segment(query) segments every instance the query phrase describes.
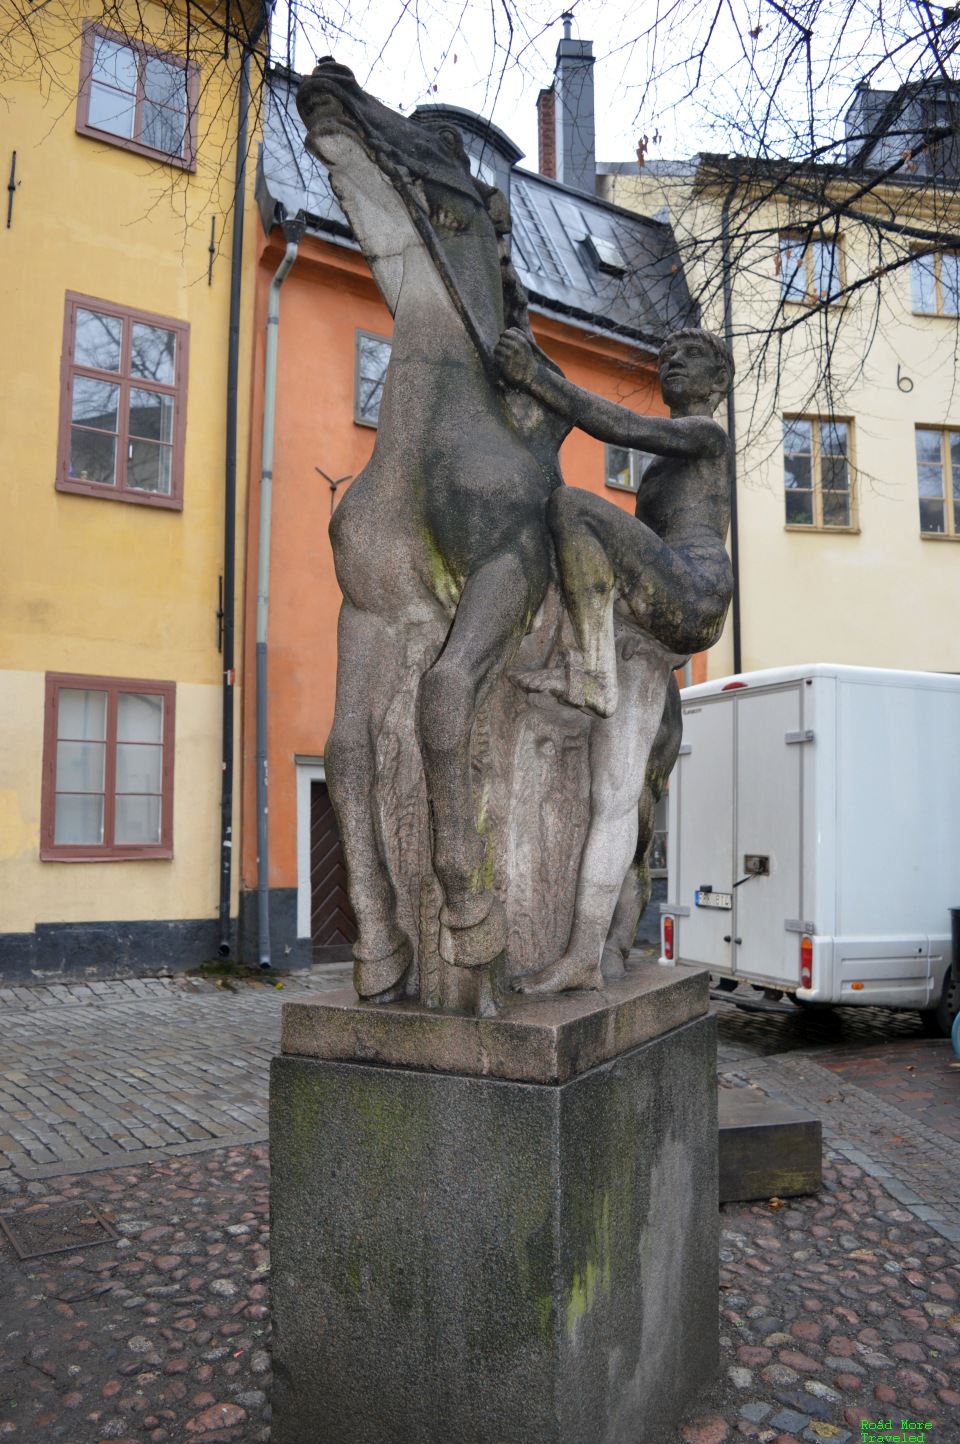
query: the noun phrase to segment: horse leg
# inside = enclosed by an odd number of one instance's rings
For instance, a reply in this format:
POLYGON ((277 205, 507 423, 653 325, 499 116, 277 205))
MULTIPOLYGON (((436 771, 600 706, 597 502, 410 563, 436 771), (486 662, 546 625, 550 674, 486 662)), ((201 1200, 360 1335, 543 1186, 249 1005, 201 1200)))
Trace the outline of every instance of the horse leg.
POLYGON ((591 815, 579 871, 572 929, 565 953, 550 966, 515 982, 517 990, 526 993, 550 993, 573 989, 602 989, 601 956, 624 879, 635 855, 638 835, 638 801, 643 788, 648 763, 663 711, 663 694, 671 672, 670 658, 658 648, 656 653, 640 654, 624 667, 620 680, 621 704, 616 718, 595 721, 590 740, 591 815))
POLYGON ((484 698, 517 649, 542 596, 531 595, 531 568, 519 552, 497 556, 467 580, 444 651, 422 680, 420 691, 420 739, 433 825, 434 868, 443 890, 441 950, 447 961, 466 968, 487 965, 506 946, 505 910, 485 881, 485 844, 477 830, 471 772, 471 737, 475 718, 484 698))
POLYGON ((338 626, 338 664, 334 722, 324 756, 327 783, 340 828, 348 874, 350 898, 357 918, 359 936, 354 948, 354 984, 359 995, 387 1002, 398 996, 414 953, 410 940, 396 922, 395 895, 380 844, 374 796, 376 742, 383 718, 400 682, 399 669, 391 663, 396 646, 383 619, 343 601, 338 626))
POLYGON ((656 809, 676 760, 682 734, 682 721, 679 688, 674 674, 668 683, 663 714, 647 767, 638 813, 638 836, 634 860, 625 877, 603 953, 603 971, 605 977, 619 976, 635 939, 637 928, 649 902, 652 887, 648 859, 655 829, 656 809))

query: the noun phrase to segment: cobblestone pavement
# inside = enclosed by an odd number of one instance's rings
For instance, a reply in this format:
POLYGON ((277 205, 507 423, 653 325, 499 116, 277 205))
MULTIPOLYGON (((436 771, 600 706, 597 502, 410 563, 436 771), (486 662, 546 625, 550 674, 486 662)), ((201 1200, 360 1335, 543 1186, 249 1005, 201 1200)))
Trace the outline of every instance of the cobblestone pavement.
POLYGON ((267 1075, 269 1059, 278 1047, 281 1004, 293 992, 345 985, 348 968, 287 976, 279 987, 254 981, 224 984, 185 978, 0 990, 0 1191, 11 1169, 21 1177, 35 1179, 156 1157, 158 1151, 184 1153, 206 1149, 216 1144, 262 1141, 267 1137, 267 1075))
MULTIPOLYGON (((266 1153, 266 1062, 277 1046, 280 1004, 295 991, 342 985, 342 972, 285 979, 283 989, 237 983, 234 990, 182 979, 0 992, 0 1165, 0 1215, 40 1220, 51 1203, 98 1207, 123 1237, 85 1250, 21 1262, 0 1237, 0 1440, 97 1444, 99 1440, 262 1441, 269 1439, 268 1176, 266 1153)), ((860 1439, 860 1419, 918 1418, 933 1444, 960 1444, 960 1146, 951 1121, 960 1115, 960 1072, 943 1063, 943 1047, 921 1039, 917 1015, 853 1009, 837 1015, 801 1014, 787 1005, 748 1014, 724 1000, 717 1004, 720 1086, 748 1086, 808 1107, 823 1119, 827 1161, 823 1194, 782 1205, 724 1205, 721 1379, 666 1444, 719 1444, 745 1437, 767 1444, 860 1439)))
POLYGON ((7 1201, 10 1220, 40 1216, 52 1202, 99 1206, 123 1237, 82 1251, 18 1262, 8 1244, 0 1250, 0 1438, 32 1444, 90 1444, 102 1440, 264 1441, 269 1439, 270 1341, 268 1298, 269 1243, 267 1151, 263 1145, 247 1145, 188 1158, 168 1158, 156 1164, 32 1182, 7 1201))
POLYGON ((960 1069, 949 1039, 925 1039, 912 1046, 898 1046, 893 1068, 888 1047, 869 1047, 852 1054, 848 1051, 817 1053, 817 1062, 860 1088, 876 1095, 926 1126, 960 1143, 960 1081, 956 1075, 960 1069))
POLYGON ((960 1253, 890 1196, 886 1184, 832 1152, 826 1156, 823 1193, 774 1208, 768 1203, 721 1206, 721 1379, 676 1433, 679 1444, 722 1444, 744 1438, 778 1444, 860 1443, 862 1421, 895 1420, 919 1421, 932 1444, 958 1444, 960 1424, 960 1253))

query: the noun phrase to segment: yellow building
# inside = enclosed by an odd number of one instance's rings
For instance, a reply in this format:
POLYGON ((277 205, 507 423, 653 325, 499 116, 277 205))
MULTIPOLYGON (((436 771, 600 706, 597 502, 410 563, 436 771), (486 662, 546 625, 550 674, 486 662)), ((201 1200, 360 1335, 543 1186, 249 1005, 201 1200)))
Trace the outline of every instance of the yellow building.
POLYGON ((53 0, 3 35, 0 81, 10 175, 0 283, 6 340, 2 365, 4 521, 0 696, 0 983, 82 973, 114 975, 196 965, 230 941, 237 880, 229 876, 232 835, 221 828, 223 779, 229 815, 234 698, 231 618, 241 614, 230 552, 234 511, 230 492, 247 474, 252 290, 231 284, 242 275, 238 239, 254 250, 253 165, 247 165, 236 206, 237 156, 255 141, 254 111, 244 90, 262 57, 241 61, 260 44, 264 17, 236 5, 200 21, 198 8, 120 0, 106 26, 99 6, 53 0))
MULTIPOLYGON (((960 644, 954 619, 960 566, 960 521, 960 393, 957 364, 960 277, 955 254, 932 254, 928 235, 955 229, 928 166, 878 183, 882 146, 875 136, 870 153, 849 167, 784 167, 702 156, 689 161, 598 166, 598 191, 616 204, 672 220, 692 292, 703 299, 703 324, 722 334, 728 327, 738 365, 733 407, 736 432, 739 648, 732 611, 721 640, 708 655, 708 676, 814 661, 960 673, 960 644), (802 231, 825 201, 835 201, 840 218, 812 233, 802 231), (725 319, 722 269, 724 220, 729 234, 729 305, 725 319)), ((900 107, 901 100, 860 87, 851 106, 900 107)))

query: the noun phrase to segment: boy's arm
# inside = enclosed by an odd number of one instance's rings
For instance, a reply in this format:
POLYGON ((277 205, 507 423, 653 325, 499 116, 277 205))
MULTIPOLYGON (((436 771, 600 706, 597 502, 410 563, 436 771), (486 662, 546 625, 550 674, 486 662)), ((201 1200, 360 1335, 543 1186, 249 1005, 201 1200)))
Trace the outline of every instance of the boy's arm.
POLYGON ((705 416, 670 418, 642 416, 582 389, 540 363, 525 337, 515 328, 501 335, 495 355, 504 376, 584 431, 602 441, 621 447, 647 451, 666 457, 700 457, 722 455, 726 445, 726 435, 716 422, 705 416))

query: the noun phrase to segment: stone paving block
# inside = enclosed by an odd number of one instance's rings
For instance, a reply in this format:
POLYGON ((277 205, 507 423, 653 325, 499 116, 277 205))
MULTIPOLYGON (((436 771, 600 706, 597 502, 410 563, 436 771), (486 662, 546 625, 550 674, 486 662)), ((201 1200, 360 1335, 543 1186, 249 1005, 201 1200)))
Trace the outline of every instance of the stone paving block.
POLYGON ((764 1422, 772 1411, 773 1405, 761 1402, 752 1402, 740 1407, 740 1416, 748 1421, 759 1424, 764 1422))
POLYGON ((805 1415, 791 1409, 783 1409, 770 1416, 768 1423, 769 1427, 778 1429, 784 1432, 797 1434, 810 1425, 811 1421, 810 1415, 805 1415))

